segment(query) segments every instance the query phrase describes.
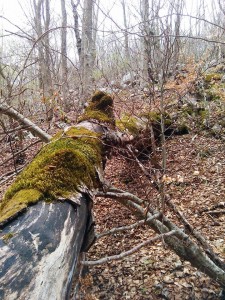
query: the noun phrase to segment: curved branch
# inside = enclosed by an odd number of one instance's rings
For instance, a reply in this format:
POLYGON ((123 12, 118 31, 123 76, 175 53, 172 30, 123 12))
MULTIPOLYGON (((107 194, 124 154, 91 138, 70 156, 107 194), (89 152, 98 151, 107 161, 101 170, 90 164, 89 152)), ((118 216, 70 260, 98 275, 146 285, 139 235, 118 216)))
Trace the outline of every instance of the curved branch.
POLYGON ((50 135, 44 131, 39 127, 31 121, 25 117, 13 108, 4 103, 5 104, 0 104, 0 113, 4 114, 18 121, 19 123, 28 127, 27 130, 31 132, 33 134, 38 137, 44 142, 49 142, 51 138, 51 135, 50 135))
POLYGON ((136 252, 143 247, 153 243, 158 240, 167 237, 171 236, 175 234, 176 234, 176 230, 171 230, 171 231, 159 235, 155 237, 141 243, 131 249, 127 251, 125 251, 117 255, 110 256, 94 261, 83 261, 82 264, 86 266, 89 266, 98 265, 112 261, 119 260, 123 259, 123 258, 132 254, 136 252))

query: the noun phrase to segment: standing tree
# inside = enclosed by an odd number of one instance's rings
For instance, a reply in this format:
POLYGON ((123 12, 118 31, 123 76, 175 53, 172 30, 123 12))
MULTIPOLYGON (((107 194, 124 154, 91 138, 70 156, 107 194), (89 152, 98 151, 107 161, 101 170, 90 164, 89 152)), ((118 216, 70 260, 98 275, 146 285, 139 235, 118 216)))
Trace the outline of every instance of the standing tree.
POLYGON ((129 62, 130 60, 130 55, 129 40, 128 29, 127 14, 125 0, 121 0, 121 2, 123 13, 123 18, 125 30, 124 31, 124 35, 125 51, 125 56, 127 61, 129 62))
POLYGON ((78 2, 76 3, 75 4, 73 0, 71 0, 71 4, 73 13, 74 25, 74 30, 76 41, 77 50, 79 59, 80 62, 81 60, 81 40, 79 28, 79 22, 78 7, 79 3, 80 5, 80 0, 76 1, 78 2))
POLYGON ((80 65, 81 70, 82 86, 84 99, 89 95, 91 94, 93 86, 93 70, 95 55, 94 51, 93 34, 93 19, 94 1, 92 0, 85 0, 84 3, 83 13, 82 30, 81 54, 81 58, 80 65))
POLYGON ((69 103, 67 103, 68 82, 68 75, 67 56, 67 15, 65 3, 65 0, 61 0, 62 23, 61 34, 61 67, 62 87, 62 93, 65 110, 68 111, 69 109, 69 103))
POLYGON ((53 91, 51 71, 50 46, 49 37, 47 33, 42 39, 44 32, 48 32, 50 28, 50 0, 33 0, 34 18, 34 24, 35 40, 38 40, 37 46, 38 50, 38 58, 39 68, 38 72, 39 84, 39 89, 43 96, 43 102, 45 103, 47 111, 47 117, 50 121, 53 116, 53 110, 51 100, 50 101, 53 91))
MULTIPOLYGON (((154 38, 155 32, 154 34, 155 29, 153 25, 154 21, 152 19, 150 23, 150 13, 149 0, 141 0, 140 5, 141 17, 142 25, 141 27, 143 43, 142 70, 142 81, 146 86, 146 82, 156 83, 157 81, 155 77, 154 71, 153 54, 156 50, 157 39, 154 38)), ((155 15, 151 14, 151 18, 155 15)), ((156 6, 156 11, 158 8, 158 6, 156 6)), ((154 12, 155 13, 155 9, 154 12)))

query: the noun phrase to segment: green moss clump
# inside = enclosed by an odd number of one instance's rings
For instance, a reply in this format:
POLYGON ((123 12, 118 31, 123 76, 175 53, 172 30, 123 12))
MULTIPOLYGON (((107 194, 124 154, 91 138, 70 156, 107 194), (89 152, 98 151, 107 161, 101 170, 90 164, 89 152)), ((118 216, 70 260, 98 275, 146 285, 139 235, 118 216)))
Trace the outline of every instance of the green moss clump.
POLYGON ((188 115, 197 117, 199 116, 204 119, 207 116, 208 112, 204 107, 198 107, 190 105, 186 105, 188 106, 183 106, 182 111, 185 115, 188 115))
POLYGON ((206 119, 208 115, 208 110, 207 110, 204 108, 198 108, 197 111, 197 115, 199 115, 200 116, 202 120, 206 119))
POLYGON ((141 117, 143 117, 152 122, 159 122, 160 124, 161 120, 161 114, 155 111, 151 111, 149 112, 148 112, 141 114, 141 117))
POLYGON ((221 80, 222 76, 223 76, 222 74, 214 73, 208 73, 210 74, 205 74, 204 77, 204 81, 207 83, 209 83, 214 80, 215 81, 221 80))
POLYGON ((61 130, 59 131, 52 137, 51 141, 53 141, 57 140, 63 136, 64 134, 64 132, 65 131, 61 130))
POLYGON ((26 189, 20 190, 11 195, 9 192, 10 201, 7 200, 9 200, 6 196, 3 200, 3 201, 0 206, 0 223, 5 220, 8 219, 25 208, 26 208, 28 204, 33 204, 40 200, 43 196, 41 192, 36 189, 35 189, 29 188, 31 189, 26 189))
MULTIPOLYGON (((148 125, 150 122, 153 128, 154 132, 158 133, 161 129, 161 114, 157 112, 153 111, 145 113, 141 114, 139 118, 129 115, 123 115, 121 119, 116 121, 116 126, 122 131, 128 130, 131 134, 136 135, 141 131, 150 129, 148 125)), ((165 113, 164 115, 165 119, 165 128, 167 129, 171 126, 172 122, 172 120, 169 114, 165 113)))
POLYGON ((11 232, 10 232, 6 234, 2 237, 2 238, 5 243, 7 244, 9 241, 15 234, 11 232))
MULTIPOLYGON (((153 124, 153 126, 157 124, 160 124, 161 122, 161 117, 162 117, 161 113, 154 111, 150 111, 152 112, 143 113, 141 116, 145 118, 153 124)), ((166 111, 164 114, 164 118, 165 126, 168 127, 172 125, 172 120, 170 116, 166 111)))
POLYGON ((19 211, 26 207, 30 204, 38 201, 41 197, 55 199, 58 197, 68 198, 71 194, 75 194, 84 186, 91 188, 97 187, 99 183, 96 169, 101 167, 102 144, 99 138, 98 134, 81 127, 75 127, 68 130, 60 137, 45 146, 27 168, 18 176, 16 180, 7 191, 0 207, 0 220, 3 221, 14 215, 19 211))
POLYGON ((101 91, 97 91, 93 96, 89 102, 87 107, 86 107, 84 112, 82 116, 78 119, 78 122, 89 120, 93 119, 98 121, 101 123, 108 123, 114 126, 115 124, 115 119, 113 111, 113 100, 110 96, 105 93, 101 91))
POLYGON ((137 135, 139 133, 140 129, 139 127, 137 118, 133 116, 127 115, 123 115, 121 119, 116 121, 116 125, 119 130, 123 131, 128 130, 130 134, 137 135))
POLYGON ((190 129, 189 128, 186 124, 182 123, 183 124, 179 124, 177 127, 176 134, 180 135, 189 134, 190 129))

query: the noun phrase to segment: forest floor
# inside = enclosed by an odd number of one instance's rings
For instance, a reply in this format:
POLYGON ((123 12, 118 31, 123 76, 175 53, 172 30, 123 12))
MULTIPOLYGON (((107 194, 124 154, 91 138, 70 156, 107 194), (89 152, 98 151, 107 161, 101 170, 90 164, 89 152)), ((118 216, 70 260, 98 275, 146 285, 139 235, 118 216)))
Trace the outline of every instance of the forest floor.
MULTIPOLYGON (((153 245, 143 248, 138 252, 120 261, 116 261, 90 268, 90 277, 85 281, 86 293, 86 299, 130 299, 138 300, 145 299, 187 299, 191 300, 198 299, 219 299, 220 288, 217 284, 191 266, 188 262, 181 261, 178 256, 170 251, 163 242, 158 242, 153 245)), ((225 192, 225 158, 224 143, 217 139, 201 135, 188 134, 184 136, 175 136, 167 141, 167 170, 170 178, 184 178, 181 183, 175 181, 167 185, 167 191, 170 195, 172 200, 194 228, 198 230, 205 236, 217 254, 225 259, 225 214, 220 214, 213 217, 206 213, 200 213, 224 201, 225 192)), ((149 181, 132 161, 128 161, 120 155, 109 160, 106 169, 106 177, 109 182, 118 188, 131 192, 150 203, 151 208, 157 207, 157 193, 152 189, 149 181)), ((88 260, 96 260, 107 255, 114 255, 132 248, 139 243, 154 236, 153 232, 146 226, 128 232, 111 235, 99 240, 90 250, 88 260)), ((98 199, 94 203, 96 227, 96 232, 103 232, 113 228, 135 223, 135 219, 128 210, 112 200, 98 199)), ((167 208, 165 214, 173 220, 176 220, 174 213, 167 208)), ((181 227, 183 226, 175 221, 181 227)))
MULTIPOLYGON (((225 142, 224 137, 213 135, 210 131, 196 129, 185 135, 174 135, 166 140, 167 164, 166 191, 170 196, 172 201, 192 226, 202 234, 220 257, 225 260, 225 142), (208 210, 217 210, 218 203, 222 208, 222 213, 209 215, 208 210)), ((167 247, 163 241, 159 241, 142 249, 120 261, 113 261, 99 266, 89 267, 90 274, 82 281, 83 295, 84 299, 118 300, 127 299, 137 300, 148 299, 167 299, 194 300, 219 299, 220 289, 219 285, 191 266, 189 262, 183 261, 167 247)), ((152 209, 157 208, 159 196, 135 161, 126 157, 118 151, 107 163, 105 177, 110 184, 120 189, 130 192, 147 201, 152 209)), ((106 256, 115 255, 130 249, 156 235, 148 226, 143 226, 136 229, 103 237, 90 249, 86 259, 91 260, 96 260, 106 256)), ((115 200, 96 198, 94 202, 94 211, 97 233, 105 232, 114 227, 119 227, 137 222, 130 211, 120 205, 115 200)), ((147 110, 146 101, 133 95, 121 105, 121 97, 116 98, 115 112, 120 116, 123 111, 132 113, 147 110)), ((166 215, 181 228, 185 228, 177 219, 174 212, 166 206, 166 215)), ((189 82, 177 86, 179 92, 187 87, 190 82, 190 77, 189 82)), ((159 108, 159 102, 155 98, 155 102, 151 104, 151 109, 159 108)), ((142 161, 147 171, 151 169, 149 161, 142 161)), ((160 162, 161 150, 159 146, 157 155, 160 162)), ((170 93, 168 98, 172 98, 170 93)))
MULTIPOLYGON (((209 214, 208 210, 212 209, 219 204, 224 205, 225 201, 225 149, 224 140, 204 130, 198 130, 185 135, 174 135, 166 140, 167 164, 167 170, 166 193, 170 194, 171 200, 184 215, 192 226, 203 234, 215 251, 225 260, 225 213, 215 214, 209 214)), ((82 299, 89 300, 94 299, 109 300, 174 299, 187 300, 219 299, 220 288, 218 284, 194 268, 187 262, 180 260, 161 240, 151 245, 147 246, 120 261, 115 261, 89 268, 89 273, 82 281, 81 289, 82 299)), ((149 181, 133 160, 128 158, 119 151, 115 149, 114 153, 107 163, 105 171, 105 179, 113 186, 130 192, 147 201, 152 208, 157 208, 159 197, 149 181)), ((114 255, 131 248, 143 241, 155 236, 154 232, 144 225, 136 229, 131 230, 125 233, 119 233, 104 237, 96 242, 87 255, 87 259, 96 260, 107 255, 114 255)), ((136 219, 129 211, 114 200, 95 198, 94 203, 94 211, 96 226, 96 232, 100 233, 113 228, 135 223, 136 219)), ((0 164, 0 198, 16 176, 9 177, 12 172, 21 165, 13 163, 12 159, 6 162, 12 155, 10 143, 2 139, 1 143, 0 164)), ((121 104, 120 98, 115 96, 115 109, 117 117, 123 111, 127 111, 127 105, 132 113, 146 110, 146 100, 139 95, 135 98, 130 92, 119 97, 130 97, 128 101, 121 104)), ((23 158, 22 165, 30 161, 41 145, 36 144, 28 150, 23 158)), ((173 211, 166 207, 166 215, 182 228, 173 211)), ((151 167, 146 159, 143 163, 147 171, 151 167)), ((159 158, 162 153, 159 146, 156 151, 159 158)), ((24 142, 23 148, 32 141, 24 142)), ((37 140, 33 139, 32 143, 37 140)))

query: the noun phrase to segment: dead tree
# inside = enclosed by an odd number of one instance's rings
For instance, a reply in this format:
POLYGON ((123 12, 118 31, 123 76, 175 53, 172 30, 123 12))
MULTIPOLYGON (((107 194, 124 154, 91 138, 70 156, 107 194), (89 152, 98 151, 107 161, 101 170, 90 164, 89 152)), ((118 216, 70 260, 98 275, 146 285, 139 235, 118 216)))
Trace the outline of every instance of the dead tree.
POLYGON ((99 92, 94 95, 89 105, 81 117, 77 125, 60 132, 53 137, 50 142, 43 147, 40 152, 27 168, 22 172, 6 193, 0 207, 0 224, 1 228, 0 239, 0 299, 69 299, 73 275, 77 268, 79 254, 81 249, 86 251, 95 238, 91 233, 92 224, 90 212, 93 192, 102 185, 103 159, 108 148, 101 141, 109 129, 114 129, 114 119, 112 107, 113 102, 111 97, 99 92))

